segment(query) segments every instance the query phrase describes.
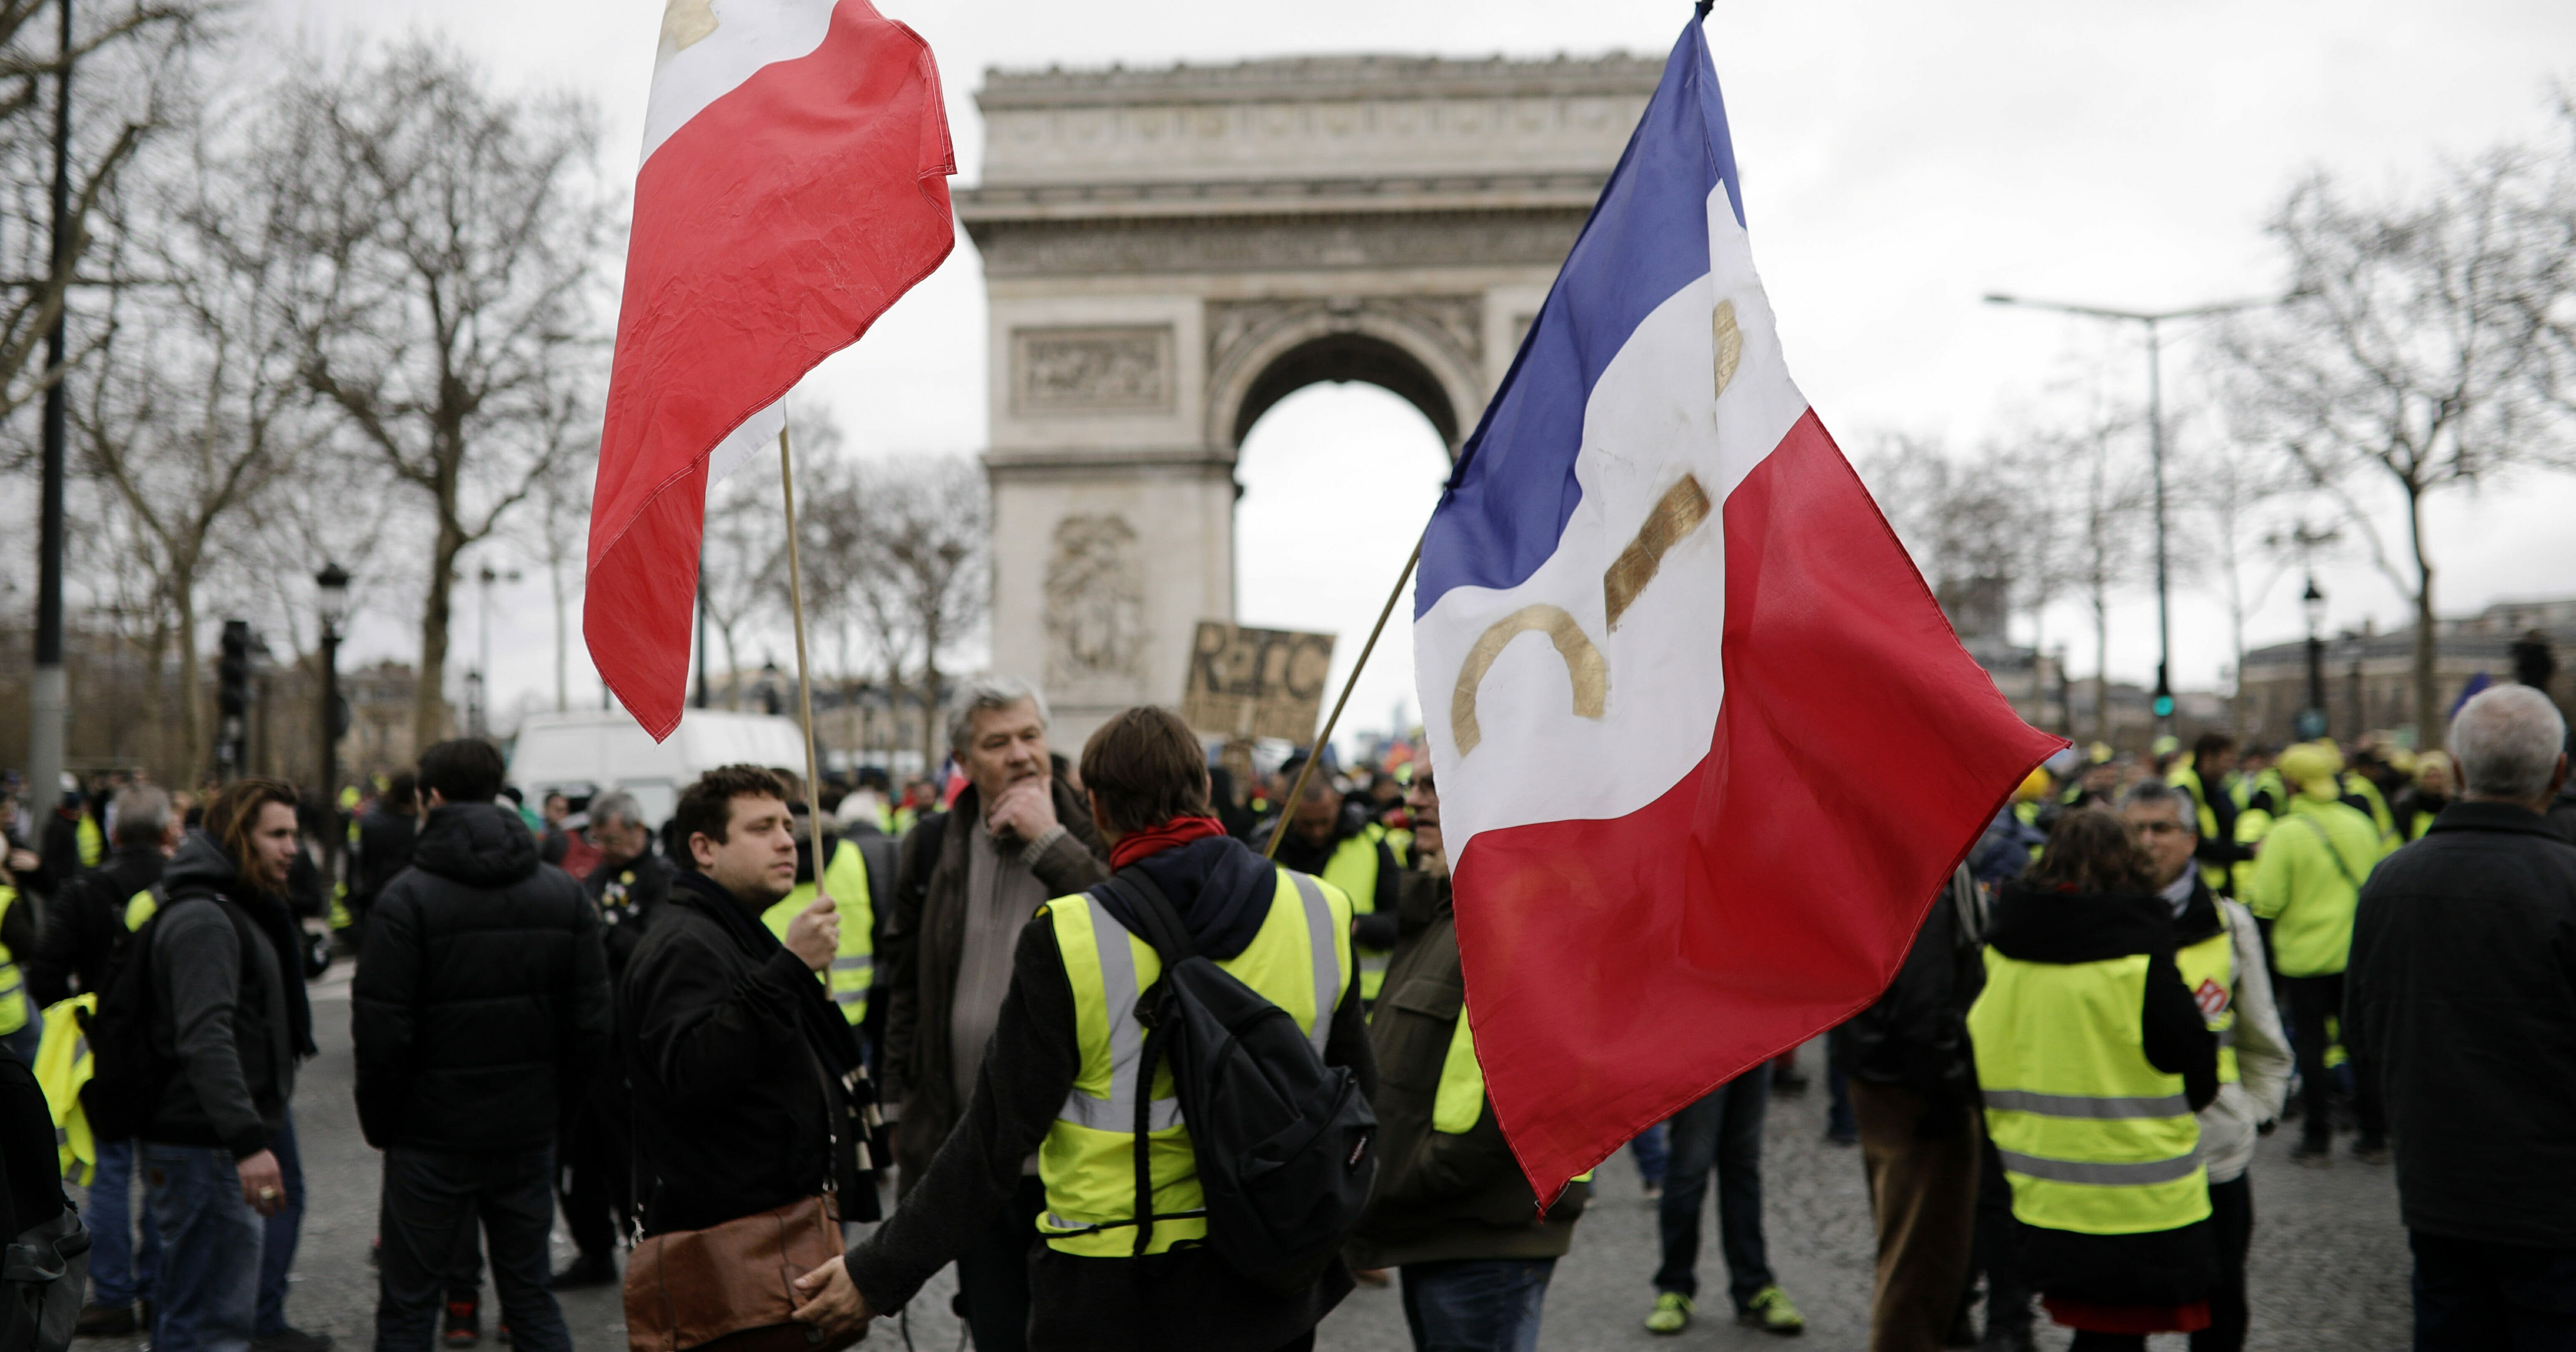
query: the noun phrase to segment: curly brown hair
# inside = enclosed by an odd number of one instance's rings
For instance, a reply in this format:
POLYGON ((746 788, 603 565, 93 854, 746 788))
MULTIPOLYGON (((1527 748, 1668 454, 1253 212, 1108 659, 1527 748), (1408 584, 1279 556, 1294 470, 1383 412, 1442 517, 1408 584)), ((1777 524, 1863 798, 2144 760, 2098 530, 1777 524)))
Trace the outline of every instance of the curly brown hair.
POLYGON ((2054 825, 2041 855, 2023 879, 2030 886, 2081 893, 2135 893, 2155 891, 2152 866, 2122 817, 2107 807, 2094 806, 2064 813, 2054 825))

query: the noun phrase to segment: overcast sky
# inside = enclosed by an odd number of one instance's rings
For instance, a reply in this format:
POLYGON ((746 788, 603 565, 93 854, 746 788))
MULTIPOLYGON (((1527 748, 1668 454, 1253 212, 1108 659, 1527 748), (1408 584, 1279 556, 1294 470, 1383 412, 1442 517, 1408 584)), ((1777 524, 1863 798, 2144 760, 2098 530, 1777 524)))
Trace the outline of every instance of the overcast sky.
MULTIPOLYGON (((2550 134, 2553 84, 2576 84, 2576 5, 2563 0, 2449 0, 2441 5, 2258 0, 1907 3, 1897 0, 1721 0, 1708 26, 1735 136, 1753 245, 1801 388, 1855 458, 1888 431, 1936 435, 1954 447, 2144 390, 2144 355, 2134 336, 2091 323, 1980 305, 1990 290, 2153 309, 2278 292, 2282 281, 2261 224, 2295 177, 2321 167, 2375 192, 2427 181, 2443 156, 2550 134)), ((1124 0, 1075 5, 1006 0, 879 0, 931 42, 942 68, 964 185, 976 181, 983 132, 971 98, 987 67, 1205 62, 1323 52, 1534 56, 1667 51, 1690 9, 1678 0, 1485 0, 1307 0, 1287 7, 1124 0)), ((1373 388, 1321 386, 1290 398, 1257 425, 1243 450, 1238 573, 1242 621, 1339 631, 1347 664, 1434 498, 1444 467, 1435 433, 1406 404, 1373 388)), ((611 175, 631 180, 662 0, 266 0, 276 35, 331 47, 409 31, 441 35, 488 61, 507 84, 575 89, 599 102, 611 175)), ((975 451, 986 435, 983 292, 976 253, 962 233, 950 262, 814 380, 861 452, 975 451)), ((2542 477, 2443 502, 2434 514, 2442 610, 2462 614, 2497 598, 2576 593, 2576 479, 2542 477)), ((551 686, 551 612, 535 577, 495 601, 496 705, 551 686)), ((2231 659, 2225 614, 2212 592, 2176 594, 2176 677, 2185 686, 2211 686, 2231 659)), ((2321 571, 2335 624, 2403 622, 2404 602, 2356 558, 2321 571)), ((1411 688, 1410 641, 1399 632, 1373 662, 1352 709, 1356 727, 1380 727, 1411 688)), ((2151 600, 2135 595, 2118 609, 2110 661, 2115 675, 2149 679, 2155 659, 2151 600)), ((2256 644, 2300 633, 2294 577, 2274 587, 2249 629, 2256 644)), ((387 616, 361 633, 361 645, 407 656, 411 618, 387 616)), ((2050 617, 2051 645, 2077 631, 2073 611, 2050 617)), ((577 653, 575 702, 598 691, 577 653)), ((474 651, 471 613, 460 616, 460 652, 474 651)), ((2188 378, 2169 380, 2168 398, 2188 405, 2188 378)), ((2076 669, 2091 670, 2089 638, 2076 642, 2076 669)))

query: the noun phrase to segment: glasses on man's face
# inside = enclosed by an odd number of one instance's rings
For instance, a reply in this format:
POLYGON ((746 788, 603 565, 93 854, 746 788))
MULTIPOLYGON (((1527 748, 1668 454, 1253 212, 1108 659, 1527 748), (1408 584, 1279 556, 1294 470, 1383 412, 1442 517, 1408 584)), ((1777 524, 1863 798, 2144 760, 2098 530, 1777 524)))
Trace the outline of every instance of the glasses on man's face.
POLYGON ((2179 835, 2184 833, 2184 828, 2177 823, 2169 821, 2150 821, 2136 824, 2136 829, 2148 835, 2155 836, 2179 835))

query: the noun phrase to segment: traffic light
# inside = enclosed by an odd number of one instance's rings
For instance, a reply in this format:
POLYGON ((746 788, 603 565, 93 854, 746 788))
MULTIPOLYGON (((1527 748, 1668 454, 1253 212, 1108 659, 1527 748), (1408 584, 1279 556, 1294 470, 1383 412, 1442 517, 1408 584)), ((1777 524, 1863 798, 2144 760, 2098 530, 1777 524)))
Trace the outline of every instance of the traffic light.
POLYGON ((249 681, 252 638, 247 620, 226 620, 222 633, 218 669, 218 706, 220 714, 228 718, 244 717, 248 712, 250 699, 249 681))
POLYGON ((2176 703, 2171 691, 2168 669, 2160 663, 2157 670, 2157 678, 2151 706, 2154 717, 2159 720, 2169 719, 2173 715, 2176 703))
POLYGON ((2171 694, 2159 692, 2152 701, 2152 710, 2155 717, 2162 719, 2171 717, 2175 708, 2175 700, 2171 694))

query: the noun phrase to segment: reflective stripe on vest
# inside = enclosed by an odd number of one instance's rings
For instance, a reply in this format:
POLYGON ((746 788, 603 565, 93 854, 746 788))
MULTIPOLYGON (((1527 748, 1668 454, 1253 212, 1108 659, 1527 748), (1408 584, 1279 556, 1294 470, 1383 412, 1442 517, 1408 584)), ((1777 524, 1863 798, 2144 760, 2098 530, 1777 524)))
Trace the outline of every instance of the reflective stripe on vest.
MULTIPOLYGON (((823 876, 840 922, 839 943, 826 971, 817 974, 849 1023, 856 1026, 865 1019, 874 978, 872 901, 864 858, 854 841, 841 839, 823 876)), ((815 897, 814 883, 799 883, 785 898, 762 912, 763 924, 783 941, 790 923, 815 897)))
MULTIPOLYGON (((1339 844, 1324 866, 1320 877, 1341 889, 1350 900, 1354 914, 1372 914, 1380 861, 1376 836, 1366 829, 1339 844)), ((1379 996, 1391 959, 1391 949, 1362 947, 1357 950, 1361 974, 1361 994, 1364 1001, 1375 1001, 1379 996)))
POLYGON ((2192 992, 2206 1022, 2219 1039, 2218 1068, 2220 1083, 2236 1083, 2240 1079, 2233 1034, 2236 1016, 2233 1000, 2235 951, 2224 909, 2220 910, 2221 931, 2211 937, 2177 950, 2176 961, 2184 986, 2192 992))
POLYGON ((2184 1093, 2182 1077, 2155 1070, 2141 1051, 2148 957, 2144 953, 2070 965, 2019 961, 1987 948, 1988 984, 1968 1015, 1988 1128, 2006 1170, 2017 1219, 2044 1228, 2094 1234, 2148 1233, 2179 1228, 2209 1215, 2205 1172, 2198 1157, 2198 1126, 2184 1093))
MULTIPOLYGON (((17 1033, 27 1025, 31 1010, 24 988, 22 972, 11 950, 4 944, 0 944, 0 1036, 17 1033)), ((19 899, 15 888, 0 885, 0 920, 4 920, 9 908, 19 899)))
MULTIPOLYGON (((1203 1201, 1186 1126, 1181 1120, 1168 1061, 1158 1067, 1149 1090, 1141 1075, 1145 1031, 1134 1016, 1138 995, 1161 976, 1159 955, 1085 894, 1051 900, 1044 914, 1050 917, 1074 998, 1079 1067, 1073 1089, 1038 1152, 1048 1206, 1036 1228, 1060 1252, 1091 1257, 1131 1257, 1136 1190, 1134 1128, 1139 1098, 1147 1098, 1154 1221, 1148 1253, 1204 1239, 1203 1201)), ((1320 1055, 1330 1034, 1331 1017, 1353 978, 1348 934, 1351 902, 1336 886, 1282 868, 1267 918, 1243 952, 1215 964, 1291 1015, 1320 1055)))

